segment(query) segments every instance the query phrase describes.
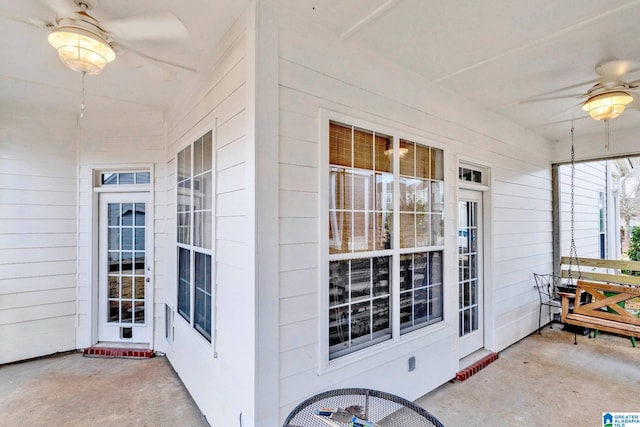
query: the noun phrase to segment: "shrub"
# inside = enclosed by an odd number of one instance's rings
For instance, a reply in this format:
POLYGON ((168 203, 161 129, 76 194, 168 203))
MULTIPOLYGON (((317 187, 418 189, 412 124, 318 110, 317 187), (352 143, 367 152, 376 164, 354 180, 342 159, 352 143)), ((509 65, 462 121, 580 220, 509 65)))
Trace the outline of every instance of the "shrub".
MULTIPOLYGON (((640 227, 633 227, 632 230, 629 249, 628 248, 627 254, 630 260, 635 261, 640 261, 640 227)), ((635 271, 623 270, 623 273, 636 276, 640 276, 640 271, 635 271)))

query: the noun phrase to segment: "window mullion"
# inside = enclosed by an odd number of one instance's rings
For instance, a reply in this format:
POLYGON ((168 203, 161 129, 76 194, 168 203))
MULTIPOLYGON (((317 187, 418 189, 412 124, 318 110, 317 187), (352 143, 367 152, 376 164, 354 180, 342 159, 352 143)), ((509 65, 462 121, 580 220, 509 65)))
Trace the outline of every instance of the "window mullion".
MULTIPOLYGON (((390 314, 392 330, 392 339, 398 339, 400 335, 400 258, 399 254, 400 244, 400 181, 399 177, 400 163, 399 155, 392 155, 393 164, 392 168, 393 178, 393 240, 392 247, 393 251, 392 258, 392 279, 390 284, 391 302, 391 314, 390 314)), ((393 153, 399 153, 399 137, 393 136, 393 153)))
MULTIPOLYGON (((356 216, 355 209, 355 196, 354 180, 355 150, 355 130, 352 126, 351 131, 351 160, 349 177, 350 197, 350 213, 351 217, 350 226, 350 231, 349 238, 352 240, 350 252, 354 252, 353 248, 355 243, 354 241, 355 231, 355 220, 356 216)), ((346 243, 349 245, 349 242, 346 243)))
POLYGON ((192 147, 190 151, 190 189, 189 202, 190 206, 189 211, 189 219, 190 227, 189 231, 190 271, 190 278, 189 284, 190 290, 189 294, 191 311, 190 309, 190 325, 193 326, 195 322, 195 313, 196 309, 195 304, 195 257, 194 244, 195 232, 194 197, 195 177, 194 170, 195 163, 194 159, 195 155, 195 144, 192 144, 192 147))

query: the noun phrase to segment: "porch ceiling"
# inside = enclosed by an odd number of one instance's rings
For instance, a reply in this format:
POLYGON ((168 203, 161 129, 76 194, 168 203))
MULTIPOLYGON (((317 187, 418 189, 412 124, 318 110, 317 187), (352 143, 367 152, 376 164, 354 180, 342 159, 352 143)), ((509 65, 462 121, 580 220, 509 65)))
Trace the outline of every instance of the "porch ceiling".
MULTIPOLYGON (((519 101, 565 88, 560 94, 585 93, 598 79, 594 66, 603 61, 613 59, 633 60, 638 70, 626 75, 625 80, 640 80, 640 0, 551 0, 544 2, 529 0, 446 1, 422 0, 273 0, 331 30, 346 41, 415 72, 434 84, 455 92, 551 140, 567 138, 570 125, 566 120, 577 119, 576 128, 583 134, 603 132, 603 123, 584 118, 579 99, 561 99, 523 104, 519 101)), ((215 43, 237 19, 250 0, 192 0, 188 2, 165 0, 110 0, 101 2, 92 14, 101 21, 169 10, 181 19, 190 34, 188 39, 168 42, 130 41, 130 46, 151 56, 193 68, 195 72, 160 65, 129 52, 120 56, 98 76, 88 76, 86 80, 87 108, 94 112, 166 109, 186 85, 191 85, 211 69, 215 43)), ((54 20, 55 14, 47 3, 73 3, 68 0, 12 1, 0 0, 0 34, 3 56, 0 66, 0 101, 4 107, 41 108, 73 113, 78 111, 80 100, 80 75, 65 69, 46 40, 47 31, 8 18, 54 20)), ((611 122, 611 130, 640 126, 640 113, 637 107, 611 122)))

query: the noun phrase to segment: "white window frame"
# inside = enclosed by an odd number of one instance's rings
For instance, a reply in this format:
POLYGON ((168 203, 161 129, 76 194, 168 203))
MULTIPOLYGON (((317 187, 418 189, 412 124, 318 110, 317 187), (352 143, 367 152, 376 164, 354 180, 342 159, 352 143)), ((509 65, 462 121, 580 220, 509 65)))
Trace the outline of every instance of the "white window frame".
MULTIPOLYGON (((422 347, 432 342, 429 336, 436 337, 439 331, 449 328, 446 277, 449 262, 444 243, 439 246, 430 246, 428 251, 442 251, 442 302, 443 320, 402 334, 400 330, 400 294, 399 290, 400 272, 400 254, 426 252, 420 248, 399 248, 399 233, 394 234, 394 249, 388 251, 399 256, 392 256, 392 278, 390 286, 391 298, 391 338, 330 360, 329 355, 329 234, 329 152, 328 147, 330 122, 337 122, 391 136, 394 150, 398 151, 401 139, 442 150, 443 156, 445 207, 448 193, 447 156, 446 145, 405 131, 337 112, 320 109, 319 157, 321 166, 319 187, 320 197, 319 215, 320 221, 320 262, 319 307, 320 311, 319 334, 320 339, 318 373, 321 375, 330 373, 367 358, 374 357, 402 344, 415 343, 422 347)), ((394 208, 399 205, 399 179, 394 179, 394 208)), ((398 156, 394 156, 394 177, 399 177, 400 161, 398 156)), ((358 252, 354 254, 364 256, 368 254, 372 256, 387 254, 386 250, 370 252, 358 252)), ((399 215, 394 215, 394 229, 399 230, 399 215)), ((447 238, 447 222, 445 217, 444 242, 447 238)), ((344 255, 353 259, 353 253, 344 255)), ((446 209, 442 214, 446 216, 446 209)))
MULTIPOLYGON (((182 321, 188 324, 190 330, 205 346, 209 347, 215 358, 216 338, 216 309, 217 293, 215 249, 215 240, 216 232, 215 228, 216 206, 215 194, 216 182, 216 129, 215 121, 212 125, 200 128, 191 132, 184 139, 183 143, 178 146, 174 154, 175 165, 173 178, 175 189, 174 199, 175 205, 173 213, 175 217, 172 234, 174 244, 173 249, 175 256, 173 281, 172 287, 175 293, 175 304, 172 325, 177 321, 182 321), (211 185, 212 210, 211 215, 211 248, 203 248, 194 245, 194 225, 193 220, 194 214, 193 203, 191 205, 190 244, 178 243, 178 229, 179 219, 177 214, 178 194, 178 154, 188 147, 191 147, 191 177, 193 181, 193 149, 195 142, 204 136, 211 131, 212 147, 211 172, 212 176, 211 185), (208 339, 195 327, 195 296, 196 292, 195 277, 195 252, 211 256, 211 335, 208 339), (178 248, 188 249, 190 256, 189 320, 185 318, 178 310, 179 281, 178 248)), ((193 190, 190 197, 193 201, 193 190)))
POLYGON ((130 165, 98 165, 94 166, 92 172, 93 186, 93 192, 97 193, 118 192, 127 192, 131 193, 136 192, 149 192, 153 195, 153 191, 155 179, 154 168, 154 164, 150 163, 130 165), (103 174, 110 173, 118 174, 125 173, 140 173, 143 172, 149 173, 150 182, 147 184, 117 184, 107 185, 103 184, 101 179, 103 174))

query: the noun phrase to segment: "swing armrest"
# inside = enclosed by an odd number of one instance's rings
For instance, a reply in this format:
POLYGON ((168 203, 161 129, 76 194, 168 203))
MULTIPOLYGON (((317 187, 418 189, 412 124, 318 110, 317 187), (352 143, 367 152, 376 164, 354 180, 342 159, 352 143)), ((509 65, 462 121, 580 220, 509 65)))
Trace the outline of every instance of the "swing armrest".
POLYGON ((561 319, 562 323, 566 323, 566 317, 571 307, 571 302, 575 300, 576 294, 568 292, 559 292, 558 294, 561 298, 561 319))

